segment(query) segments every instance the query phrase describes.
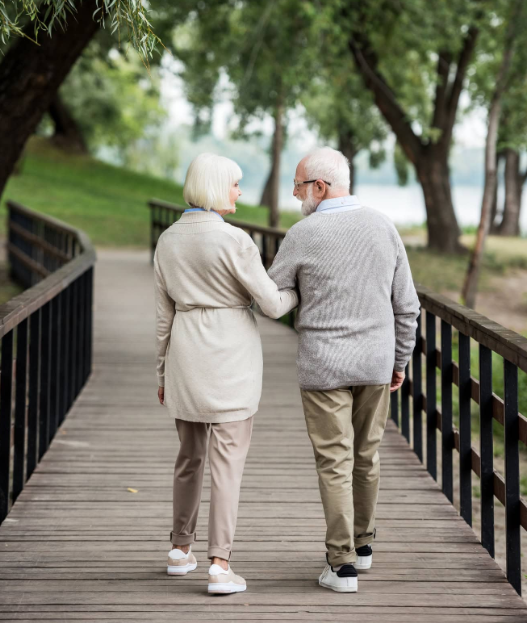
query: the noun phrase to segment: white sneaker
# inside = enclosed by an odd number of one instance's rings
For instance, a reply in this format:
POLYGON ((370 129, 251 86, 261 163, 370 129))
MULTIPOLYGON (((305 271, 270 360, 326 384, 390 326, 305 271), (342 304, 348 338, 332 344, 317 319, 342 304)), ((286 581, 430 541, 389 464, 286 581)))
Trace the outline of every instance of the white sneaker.
POLYGON ((357 570, 366 570, 371 568, 372 564, 372 548, 370 544, 357 548, 356 549, 357 559, 354 565, 357 570))
POLYGON ((180 576, 185 575, 189 572, 195 570, 197 566, 197 562, 195 557, 192 553, 190 547, 188 554, 179 549, 175 548, 170 551, 168 555, 167 574, 170 575, 180 576))
POLYGON ((226 571, 218 564, 214 564, 209 568, 208 585, 208 593, 213 594, 227 594, 246 591, 246 581, 242 577, 235 575, 229 565, 228 571, 226 571))
POLYGON ((319 578, 319 585, 337 592, 358 592, 358 583, 357 572, 352 564, 344 564, 338 571, 334 571, 331 565, 327 564, 319 578))

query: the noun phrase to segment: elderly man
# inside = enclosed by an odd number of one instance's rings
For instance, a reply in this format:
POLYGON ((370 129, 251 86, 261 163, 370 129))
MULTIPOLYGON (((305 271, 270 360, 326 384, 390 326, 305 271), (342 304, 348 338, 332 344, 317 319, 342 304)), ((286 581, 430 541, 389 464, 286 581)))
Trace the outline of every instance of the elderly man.
POLYGON ((300 388, 308 434, 313 446, 327 528, 326 538, 327 564, 319 579, 319 585, 340 592, 357 592, 357 569, 370 569, 372 562, 372 542, 375 536, 375 514, 379 488, 380 470, 378 450, 387 421, 390 392, 400 388, 414 345, 419 304, 403 243, 391 220, 376 210, 361 205, 356 196, 349 194, 350 175, 348 160, 339 152, 327 147, 315 151, 303 159, 297 167, 293 194, 302 201, 302 212, 306 217, 289 230, 268 273, 281 289, 298 288, 301 300, 296 320, 299 342, 297 363, 300 388))

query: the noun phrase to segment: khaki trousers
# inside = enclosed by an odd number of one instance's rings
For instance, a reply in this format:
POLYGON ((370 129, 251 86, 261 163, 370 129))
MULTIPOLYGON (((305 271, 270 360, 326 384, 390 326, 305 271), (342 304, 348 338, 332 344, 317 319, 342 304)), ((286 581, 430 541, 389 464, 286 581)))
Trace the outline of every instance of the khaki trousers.
POLYGON ((173 529, 170 534, 170 540, 175 545, 185 545, 192 544, 196 537, 195 533, 202 491, 203 478, 208 444, 208 451, 211 476, 211 491, 208 532, 208 558, 217 557, 229 560, 231 553, 236 525, 241 482, 246 458, 249 449, 253 424, 253 416, 245 420, 225 423, 210 423, 192 422, 176 419, 176 425, 180 443, 180 450, 175 464, 173 490, 173 529))
POLYGON ((320 491, 327 526, 326 543, 329 564, 336 566, 357 561, 355 548, 371 543, 375 535, 374 524, 380 477, 380 466, 378 450, 387 421, 390 394, 389 385, 360 386, 324 391, 301 391, 307 429, 314 451, 320 491))

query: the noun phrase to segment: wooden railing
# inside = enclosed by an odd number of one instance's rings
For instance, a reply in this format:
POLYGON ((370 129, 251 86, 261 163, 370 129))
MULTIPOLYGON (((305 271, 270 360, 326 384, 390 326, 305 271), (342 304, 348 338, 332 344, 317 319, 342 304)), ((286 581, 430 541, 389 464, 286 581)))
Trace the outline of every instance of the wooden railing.
MULTIPOLYGON (((471 310, 416 283, 421 306, 416 337, 416 344, 402 388, 391 396, 391 416, 421 461, 425 461, 428 472, 437 480, 437 430, 441 431, 441 488, 450 501, 454 502, 454 478, 453 451, 459 452, 460 515, 472 526, 472 471, 480 478, 481 518, 481 544, 495 557, 494 518, 494 497, 505 506, 506 552, 506 573, 509 581, 521 595, 521 562, 520 527, 527 529, 527 505, 520 495, 519 442, 527 446, 527 419, 518 412, 518 369, 527 372, 527 339, 471 310), (493 420, 504 427, 505 476, 494 469, 493 436, 493 420), (492 388, 492 352, 504 357, 504 398, 495 395, 492 388), (471 405, 479 405, 479 451, 471 442, 471 405), (479 351, 479 381, 471 375, 471 341, 477 342, 479 351), (459 428, 453 425, 453 385, 459 389, 459 428), (452 359, 453 330, 459 346, 458 362, 452 359), (437 390, 440 389, 440 410, 437 405, 437 390), (436 347, 436 340, 439 333, 441 349, 436 347), (439 370, 440 388, 436 385, 439 370), (422 330, 423 317, 425 325, 424 336, 422 330), (423 392, 423 371, 425 379, 423 392)), ((269 267, 285 235, 284 231, 228 220, 248 232, 259 246, 264 266, 269 267)), ((152 229, 152 254, 160 233, 178 219, 184 208, 155 200, 150 203, 152 229)), ((293 325, 293 315, 289 315, 288 322, 293 325)))
POLYGON ((0 371, 0 523, 4 519, 51 442, 57 430, 90 374, 92 362, 92 319, 94 250, 89 239, 83 232, 57 220, 12 202, 8 202, 8 239, 7 248, 12 278, 28 289, 0 307, 1 366, 0 371))

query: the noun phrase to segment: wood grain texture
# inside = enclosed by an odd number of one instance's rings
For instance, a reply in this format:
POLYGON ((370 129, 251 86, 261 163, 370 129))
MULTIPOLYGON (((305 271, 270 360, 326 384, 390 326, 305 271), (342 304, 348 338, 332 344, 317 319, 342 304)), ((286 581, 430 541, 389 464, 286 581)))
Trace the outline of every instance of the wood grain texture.
POLYGON ((319 587, 316 580, 324 565, 324 522, 311 446, 305 430, 295 369, 296 335, 286 326, 264 319, 259 320, 264 346, 264 390, 243 482, 237 532, 232 562, 234 570, 247 578, 249 588, 245 594, 216 599, 206 594, 206 543, 210 474, 206 474, 195 545, 199 569, 183 578, 167 577, 165 570, 171 524, 171 491, 173 464, 179 447, 174 424, 158 401, 155 371, 153 281, 147 252, 99 250, 95 274, 95 300, 94 373, 0 530, 0 621, 8 621, 268 621, 298 621, 455 622, 527 622, 527 607, 431 478, 390 422, 381 447, 381 482, 373 569, 359 575, 359 594, 337 594, 319 587))

